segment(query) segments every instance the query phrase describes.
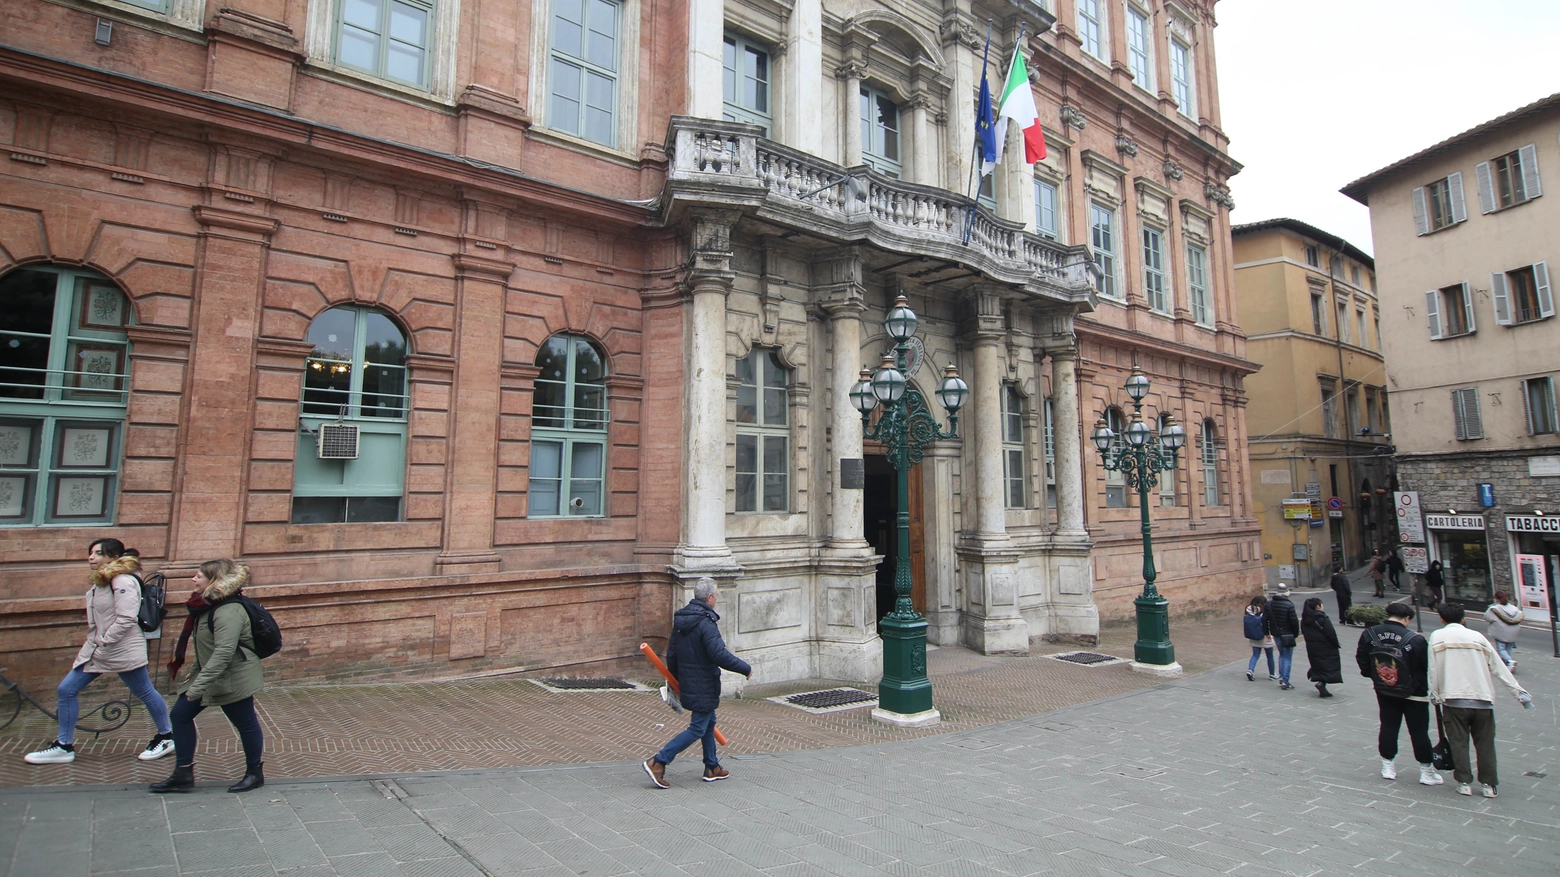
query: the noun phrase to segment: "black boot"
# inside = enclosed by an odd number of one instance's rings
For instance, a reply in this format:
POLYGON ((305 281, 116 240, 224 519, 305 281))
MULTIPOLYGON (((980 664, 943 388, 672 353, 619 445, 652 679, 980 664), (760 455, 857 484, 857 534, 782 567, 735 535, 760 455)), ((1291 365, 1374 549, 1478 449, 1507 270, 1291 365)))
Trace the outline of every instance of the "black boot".
POLYGON ((153 793, 183 793, 192 791, 194 786, 193 765, 175 766, 171 776, 167 780, 149 785, 149 791, 153 793))
POLYGON ((232 793, 239 793, 248 791, 264 786, 263 763, 247 766, 245 776, 237 783, 226 790, 232 793))

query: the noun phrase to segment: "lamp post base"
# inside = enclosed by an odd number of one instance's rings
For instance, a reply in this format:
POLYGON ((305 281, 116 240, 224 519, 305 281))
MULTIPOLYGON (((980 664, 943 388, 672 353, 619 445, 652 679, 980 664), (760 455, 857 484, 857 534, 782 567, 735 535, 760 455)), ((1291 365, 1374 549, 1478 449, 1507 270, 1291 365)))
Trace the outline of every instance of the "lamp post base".
POLYGON ((1161 596, 1145 594, 1135 600, 1138 636, 1134 649, 1135 662, 1142 664, 1168 666, 1176 663, 1174 649, 1169 636, 1168 600, 1161 596))
POLYGON ((879 707, 872 710, 871 715, 874 720, 899 727, 928 727, 940 723, 940 713, 935 708, 912 714, 904 714, 893 712, 879 707))
POLYGON ((1173 662, 1166 665, 1145 663, 1134 661, 1129 664, 1132 671, 1152 675, 1163 678, 1180 678, 1185 674, 1181 664, 1173 662))
POLYGON ((926 635, 927 623, 923 617, 902 618, 891 614, 880 621, 879 630, 883 651, 883 676, 879 685, 879 702, 881 710, 902 715, 916 715, 932 711, 932 688, 926 672, 926 635))

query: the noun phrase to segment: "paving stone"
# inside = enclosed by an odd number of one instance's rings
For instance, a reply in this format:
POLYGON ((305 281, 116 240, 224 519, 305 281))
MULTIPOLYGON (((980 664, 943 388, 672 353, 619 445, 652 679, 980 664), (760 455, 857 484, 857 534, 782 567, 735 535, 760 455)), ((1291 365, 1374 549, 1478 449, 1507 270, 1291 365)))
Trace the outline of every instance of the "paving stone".
POLYGON ((332 859, 343 856, 350 856, 384 851, 377 840, 365 827, 353 820, 343 820, 330 822, 306 822, 305 828, 325 856, 332 859))
POLYGON ((180 872, 195 872, 228 868, 251 863, 268 861, 255 831, 245 823, 245 827, 172 834, 172 841, 180 872))
POLYGON ((306 866, 327 864, 326 857, 311 834, 300 827, 296 829, 264 831, 259 832, 260 842, 273 867, 279 872, 306 866))

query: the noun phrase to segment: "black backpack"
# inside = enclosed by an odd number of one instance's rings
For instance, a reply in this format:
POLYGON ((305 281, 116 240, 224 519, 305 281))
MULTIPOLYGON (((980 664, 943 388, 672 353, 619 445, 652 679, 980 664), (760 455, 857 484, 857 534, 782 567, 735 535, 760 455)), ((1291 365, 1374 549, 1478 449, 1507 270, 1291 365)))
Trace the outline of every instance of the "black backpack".
POLYGON ((1416 638, 1423 642, 1423 638, 1410 631, 1405 637, 1390 639, 1374 638, 1369 656, 1371 673, 1378 691, 1393 696, 1406 698, 1414 694, 1414 680, 1407 661, 1407 653, 1416 638))
MULTIPOLYGON (((259 603, 246 595, 239 593, 228 600, 239 603, 244 608, 250 619, 254 644, 253 650, 257 658, 263 659, 277 653, 282 648, 282 636, 278 625, 273 616, 259 603)), ((208 629, 214 630, 213 612, 207 611, 208 629)))
POLYGON ((141 600, 137 618, 138 625, 142 631, 149 633, 159 630, 167 614, 166 602, 166 577, 161 573, 154 573, 143 579, 139 576, 135 576, 140 584, 141 600))

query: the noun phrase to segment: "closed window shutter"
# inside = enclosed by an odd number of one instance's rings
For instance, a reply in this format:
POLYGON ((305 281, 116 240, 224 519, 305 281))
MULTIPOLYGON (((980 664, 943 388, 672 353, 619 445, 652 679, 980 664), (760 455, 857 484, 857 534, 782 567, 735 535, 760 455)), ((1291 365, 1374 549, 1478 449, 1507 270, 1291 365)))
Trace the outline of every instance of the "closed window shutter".
POLYGON ((1505 274, 1496 272, 1491 274, 1491 289, 1494 309, 1496 320, 1499 325, 1512 325, 1512 319, 1509 294, 1505 274))
POLYGON ((1438 340, 1442 338, 1441 324, 1439 312, 1439 290, 1431 290, 1426 293, 1427 320, 1431 340, 1438 340))
POLYGON ((1546 433, 1553 433, 1557 431, 1555 397, 1553 379, 1545 377, 1542 381, 1541 391, 1545 398, 1544 422, 1543 427, 1546 433))
POLYGON ((1422 236, 1430 232, 1425 192, 1425 187, 1421 186, 1412 190, 1412 202, 1415 225, 1417 235, 1422 236))
POLYGON ((1457 440, 1468 440, 1463 400, 1463 390, 1451 390, 1451 397, 1454 420, 1455 436, 1457 440))
POLYGON ((1453 223, 1460 223, 1466 220, 1466 213, 1461 172, 1454 172, 1447 177, 1447 181, 1450 195, 1452 219, 1453 223))
POLYGON ((1479 191, 1481 207, 1481 213, 1486 214, 1495 212, 1496 204, 1491 175, 1490 162, 1481 162, 1476 167, 1476 180, 1479 191))
POLYGON ((1526 427, 1529 435, 1535 434, 1533 414, 1529 396, 1530 390, 1530 381, 1524 380, 1520 382, 1526 427))
POLYGON ((1468 440, 1482 440, 1484 437, 1478 390, 1477 388, 1466 388, 1461 391, 1464 397, 1464 417, 1468 440))
POLYGON ((1545 318, 1553 316, 1555 312, 1553 299, 1546 262, 1542 261, 1534 264, 1533 269, 1539 305, 1540 316, 1545 318))
POLYGON ((1466 332, 1473 333, 1476 329, 1473 298, 1468 284, 1465 280, 1461 285, 1461 291, 1462 305, 1465 311, 1466 321, 1466 332))
POLYGON ((1520 148, 1519 155, 1522 168, 1525 194, 1525 200, 1530 200, 1542 196, 1542 191, 1536 154, 1536 147, 1533 143, 1520 148))

